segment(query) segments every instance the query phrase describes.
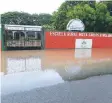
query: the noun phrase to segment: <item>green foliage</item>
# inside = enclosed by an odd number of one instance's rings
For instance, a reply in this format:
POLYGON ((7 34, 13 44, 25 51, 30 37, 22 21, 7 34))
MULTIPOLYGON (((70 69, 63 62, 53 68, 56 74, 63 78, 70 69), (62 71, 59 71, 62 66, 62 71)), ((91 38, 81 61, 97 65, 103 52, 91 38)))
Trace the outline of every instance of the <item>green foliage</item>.
POLYGON ((97 3, 93 1, 90 2, 86 1, 66 1, 68 2, 64 2, 59 8, 58 11, 53 14, 53 17, 52 17, 54 21, 53 20, 53 25, 55 26, 57 30, 65 30, 66 28, 66 26, 69 20, 77 18, 81 19, 84 23, 86 28, 85 31, 94 32, 112 32, 112 24, 111 26, 112 22, 112 16, 110 16, 109 9, 110 7, 111 9, 110 3, 112 2, 101 2, 97 3))
POLYGON ((1 15, 1 23, 4 24, 10 24, 25 25, 41 25, 50 24, 51 23, 51 19, 52 15, 48 14, 41 14, 37 15, 39 14, 34 14, 32 15, 27 13, 21 12, 8 12, 1 15))
POLYGON ((43 25, 43 27, 46 31, 49 30, 55 30, 55 27, 52 25, 45 24, 47 25, 43 25))
POLYGON ((57 12, 54 12, 53 15, 52 19, 53 23, 54 26, 56 30, 64 30, 66 28, 67 20, 67 14, 69 7, 65 1, 60 7, 57 12))
POLYGON ((67 1, 62 3, 60 7, 59 7, 57 11, 55 11, 52 15, 43 13, 39 14, 32 14, 32 15, 27 13, 21 12, 8 12, 1 15, 1 23, 4 24, 11 24, 28 25, 39 25, 43 26, 46 30, 66 30, 66 26, 69 21, 69 20, 77 18, 81 19, 84 23, 86 28, 85 31, 90 32, 112 32, 112 1, 102 1, 98 3, 97 3, 94 1, 79 1, 73 0, 75 1, 67 1))
POLYGON ((100 1, 107 5, 108 11, 109 11, 111 16, 112 16, 112 1, 100 1))
POLYGON ((1 23, 4 24, 14 24, 27 25, 33 24, 34 26, 33 21, 33 20, 30 14, 22 12, 8 12, 6 13, 1 15, 1 23))
POLYGON ((41 13, 43 14, 39 14, 38 17, 39 25, 46 25, 51 24, 51 17, 53 17, 49 14, 47 14, 41 13))

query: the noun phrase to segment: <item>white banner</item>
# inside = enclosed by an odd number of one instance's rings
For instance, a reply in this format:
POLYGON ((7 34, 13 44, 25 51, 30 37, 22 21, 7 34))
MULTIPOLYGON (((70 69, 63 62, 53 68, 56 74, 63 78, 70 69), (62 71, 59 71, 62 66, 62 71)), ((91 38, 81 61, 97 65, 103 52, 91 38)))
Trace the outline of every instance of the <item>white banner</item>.
POLYGON ((85 49, 83 48, 87 49, 92 48, 92 39, 76 39, 75 46, 75 48, 80 48, 85 49))

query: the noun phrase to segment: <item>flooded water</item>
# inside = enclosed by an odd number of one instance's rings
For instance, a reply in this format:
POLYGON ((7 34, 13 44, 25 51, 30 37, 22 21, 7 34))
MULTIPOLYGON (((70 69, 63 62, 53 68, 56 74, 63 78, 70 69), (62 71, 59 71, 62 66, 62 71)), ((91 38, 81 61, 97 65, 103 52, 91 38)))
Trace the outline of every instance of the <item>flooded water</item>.
POLYGON ((33 50, 27 51, 29 50, 19 51, 6 51, 2 52, 2 67, 1 71, 2 89, 2 93, 5 94, 19 91, 23 91, 28 90, 39 87, 43 87, 53 85, 55 85, 59 83, 63 83, 66 81, 78 80, 87 78, 88 77, 100 75, 112 74, 112 49, 67 49, 69 50, 64 49, 62 50, 33 50))

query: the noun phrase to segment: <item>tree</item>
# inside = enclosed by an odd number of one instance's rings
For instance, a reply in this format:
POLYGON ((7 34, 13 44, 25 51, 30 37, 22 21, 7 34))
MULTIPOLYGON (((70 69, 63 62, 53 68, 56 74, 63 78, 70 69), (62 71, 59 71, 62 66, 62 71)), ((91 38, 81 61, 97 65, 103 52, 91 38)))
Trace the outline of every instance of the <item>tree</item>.
MULTIPOLYGON (((75 7, 79 4, 83 5, 86 4, 91 5, 93 8, 95 4, 94 5, 95 2, 94 1, 90 2, 86 1, 67 1, 63 3, 62 4, 59 8, 58 11, 53 13, 53 18, 52 16, 53 22, 53 23, 56 29, 59 30, 65 30, 66 28, 66 26, 70 19, 74 19, 76 17, 73 17, 74 13, 73 14, 74 7, 75 7)), ((83 13, 80 14, 83 15, 83 13)))
POLYGON ((8 12, 1 15, 1 23, 4 24, 9 24, 24 25, 42 25, 40 26, 44 25, 49 24, 51 23, 51 19, 52 15, 48 14, 42 14, 44 13, 37 15, 39 14, 31 14, 33 15, 23 12, 8 12))
POLYGON ((21 12, 8 12, 1 15, 1 23, 4 24, 10 24, 27 25, 38 25, 43 26, 48 30, 66 30, 66 26, 69 21, 69 20, 77 18, 81 19, 84 23, 86 28, 85 31, 93 32, 112 32, 112 14, 112 1, 109 2, 109 1, 104 2, 104 1, 97 3, 94 1, 78 1, 74 0, 76 1, 67 1, 62 3, 60 7, 59 7, 57 11, 55 11, 52 15, 43 13, 39 14, 32 14, 32 15, 27 13, 21 12))
POLYGON ((6 13, 1 15, 1 23, 4 24, 12 24, 25 25, 34 25, 34 23, 31 15, 27 13, 21 12, 8 12, 6 13))
POLYGON ((112 16, 112 1, 100 1, 107 5, 108 11, 109 11, 111 16, 112 16))
POLYGON ((93 28, 95 24, 95 18, 96 20, 95 14, 95 10, 87 4, 78 4, 78 5, 74 7, 74 9, 68 12, 68 17, 70 17, 70 19, 75 19, 76 18, 80 19, 84 22, 86 29, 85 31, 94 31, 94 28, 93 28))
POLYGON ((51 21, 52 15, 48 14, 42 13, 38 15, 38 19, 39 25, 42 25, 40 26, 44 25, 48 25, 52 23, 51 21))
POLYGON ((70 8, 67 4, 67 2, 66 2, 62 3, 62 4, 59 8, 57 12, 54 12, 52 18, 53 24, 56 30, 65 30, 67 22, 68 22, 68 18, 67 20, 68 16, 67 18, 67 13, 70 8))
POLYGON ((32 14, 33 24, 36 25, 40 25, 39 22, 38 18, 38 14, 32 14))
POLYGON ((107 32, 111 32, 112 34, 112 16, 107 16, 106 20, 107 24, 106 30, 107 32))
POLYGON ((96 14, 95 12, 96 16, 96 22, 95 27, 96 31, 101 32, 106 32, 107 29, 105 28, 108 28, 108 25, 110 21, 109 22, 110 14, 107 8, 107 5, 101 2, 102 3, 97 3, 95 6, 96 14), (107 21, 107 19, 108 19, 108 20, 107 21))
POLYGON ((69 20, 77 18, 81 19, 84 22, 86 29, 85 31, 94 32, 92 31, 97 32, 111 32, 110 28, 112 27, 111 23, 112 23, 110 14, 108 8, 110 4, 106 5, 108 4, 101 2, 97 3, 94 1, 89 2, 87 1, 66 1, 68 2, 64 2, 59 8, 58 11, 53 13, 53 23, 56 29, 59 30, 65 30, 66 28, 66 26, 69 20))

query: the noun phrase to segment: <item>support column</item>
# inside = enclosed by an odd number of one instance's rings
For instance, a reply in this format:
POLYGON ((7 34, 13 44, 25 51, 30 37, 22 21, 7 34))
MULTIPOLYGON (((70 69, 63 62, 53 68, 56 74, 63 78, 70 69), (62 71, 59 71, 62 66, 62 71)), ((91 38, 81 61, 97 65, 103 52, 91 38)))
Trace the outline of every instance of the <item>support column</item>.
POLYGON ((26 40, 27 36, 26 32, 22 32, 25 34, 25 38, 26 40))
POLYGON ((13 40, 15 35, 15 33, 14 35, 15 31, 12 31, 13 35, 13 40))
POLYGON ((35 40, 37 37, 37 32, 35 32, 35 40))

